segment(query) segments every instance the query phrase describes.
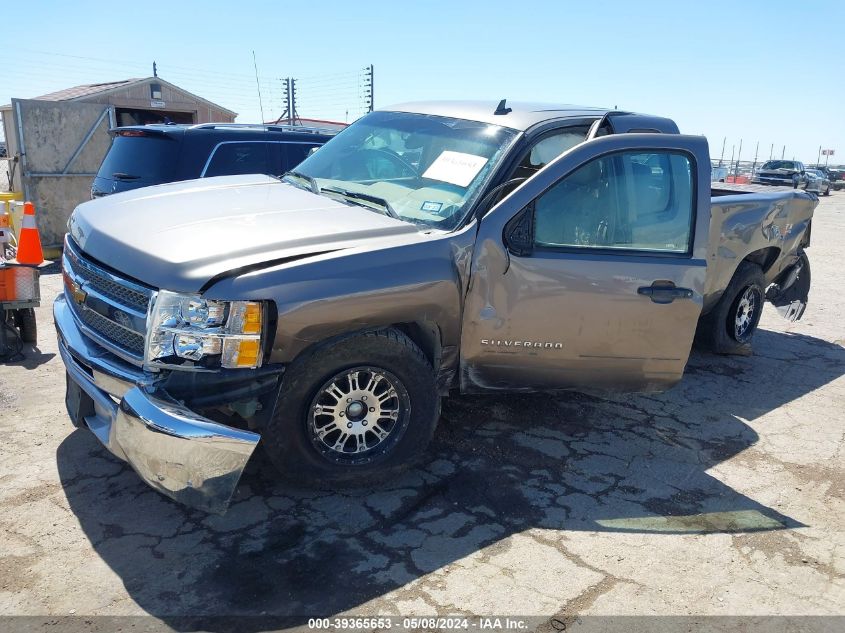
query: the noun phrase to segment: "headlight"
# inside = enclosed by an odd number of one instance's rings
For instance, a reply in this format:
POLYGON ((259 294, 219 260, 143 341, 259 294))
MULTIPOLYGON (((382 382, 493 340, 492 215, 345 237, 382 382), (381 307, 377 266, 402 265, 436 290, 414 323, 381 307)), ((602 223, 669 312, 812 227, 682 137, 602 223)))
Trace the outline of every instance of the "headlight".
POLYGON ((155 366, 166 366, 244 368, 254 368, 260 365, 262 358, 262 336, 264 317, 264 307, 261 302, 208 300, 199 295, 159 291, 148 322, 145 364, 155 366))

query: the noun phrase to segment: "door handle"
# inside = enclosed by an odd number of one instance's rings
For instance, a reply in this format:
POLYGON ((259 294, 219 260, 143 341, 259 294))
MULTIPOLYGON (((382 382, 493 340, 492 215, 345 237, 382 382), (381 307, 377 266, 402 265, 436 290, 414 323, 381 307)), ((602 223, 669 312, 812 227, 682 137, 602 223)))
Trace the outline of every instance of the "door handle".
POLYGON ((676 299, 687 298, 692 298, 694 293, 692 289, 676 287, 673 282, 667 281, 656 281, 650 286, 645 286, 637 289, 637 293, 644 296, 648 296, 652 302, 660 304, 667 304, 672 302, 676 299))

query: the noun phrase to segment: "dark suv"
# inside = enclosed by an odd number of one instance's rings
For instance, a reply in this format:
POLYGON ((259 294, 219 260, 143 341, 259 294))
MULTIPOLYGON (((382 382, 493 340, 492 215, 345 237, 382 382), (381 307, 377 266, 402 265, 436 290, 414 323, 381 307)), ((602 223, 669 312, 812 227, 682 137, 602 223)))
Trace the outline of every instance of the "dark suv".
POLYGON ((321 146, 337 131, 299 126, 273 125, 211 124, 194 125, 163 124, 121 127, 110 130, 113 142, 100 167, 91 189, 92 198, 157 184, 214 176, 257 173, 271 175, 281 175, 298 165, 312 149, 321 146))

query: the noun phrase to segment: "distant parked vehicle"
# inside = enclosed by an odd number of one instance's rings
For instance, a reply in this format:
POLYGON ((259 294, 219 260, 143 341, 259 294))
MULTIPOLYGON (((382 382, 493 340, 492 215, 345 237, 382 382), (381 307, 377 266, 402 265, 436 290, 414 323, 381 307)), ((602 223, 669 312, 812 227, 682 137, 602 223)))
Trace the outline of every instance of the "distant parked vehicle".
POLYGON ((824 165, 807 165, 806 167, 808 171, 809 169, 821 171, 829 180, 833 181, 834 179, 833 174, 833 170, 828 167, 824 165))
POLYGON ((794 188, 802 187, 806 185, 808 180, 804 164, 799 161, 785 160, 770 160, 763 164, 752 179, 752 183, 761 184, 783 186, 790 186, 794 188))
POLYGON ((110 130, 113 142, 102 163, 91 189, 91 197, 95 198, 147 186, 213 176, 251 174, 279 176, 295 167, 315 148, 319 147, 332 137, 336 130, 288 125, 254 125, 210 123, 197 125, 183 125, 163 124, 121 127, 110 130))
POLYGON ((845 188, 845 167, 838 166, 816 165, 811 165, 810 168, 817 169, 825 173, 829 180, 830 180, 832 189, 837 190, 845 188))
POLYGON ((805 190, 815 192, 827 196, 830 194, 831 186, 831 181, 824 172, 818 169, 806 169, 806 173, 808 180, 805 190))

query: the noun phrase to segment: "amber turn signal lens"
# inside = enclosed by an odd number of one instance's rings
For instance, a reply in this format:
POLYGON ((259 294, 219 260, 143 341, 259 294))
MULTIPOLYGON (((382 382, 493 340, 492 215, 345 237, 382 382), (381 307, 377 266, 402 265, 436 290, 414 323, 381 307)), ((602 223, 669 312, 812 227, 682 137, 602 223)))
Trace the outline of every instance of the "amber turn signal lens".
POLYGON ((221 363, 223 367, 232 368, 253 368, 259 366, 261 351, 259 338, 224 338, 221 363))
POLYGON ((243 334, 261 334, 261 305, 257 303, 246 303, 243 318, 243 334))

